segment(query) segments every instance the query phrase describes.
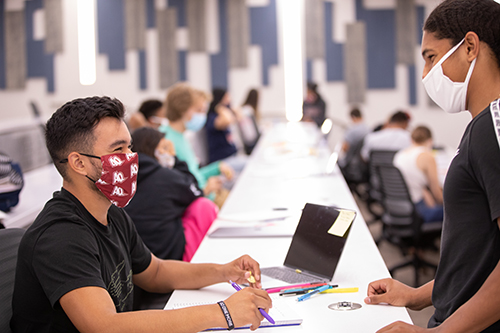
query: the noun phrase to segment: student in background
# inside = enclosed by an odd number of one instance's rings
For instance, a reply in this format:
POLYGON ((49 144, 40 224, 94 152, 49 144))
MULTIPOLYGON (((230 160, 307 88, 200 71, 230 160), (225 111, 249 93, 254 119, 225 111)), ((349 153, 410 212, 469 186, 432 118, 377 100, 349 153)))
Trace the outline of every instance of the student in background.
POLYGON ((319 93, 317 89, 317 84, 308 81, 307 86, 306 97, 303 103, 303 116, 302 121, 308 122, 312 122, 316 123, 320 128, 326 118, 326 104, 319 93))
POLYGON ((169 91, 166 98, 165 104, 169 125, 160 127, 160 131, 166 133, 166 137, 173 142, 177 156, 180 160, 186 162, 190 171, 196 178, 198 182, 198 186, 203 190, 204 194, 212 199, 215 199, 215 193, 221 189, 223 184, 223 180, 219 175, 224 175, 226 179, 231 180, 234 172, 230 166, 223 162, 214 162, 200 168, 198 159, 197 159, 193 149, 184 136, 185 130, 198 131, 205 125, 206 117, 206 97, 198 93, 192 88, 185 84, 175 84, 169 91))
POLYGON ((350 127, 346 131, 344 136, 344 140, 342 144, 342 152, 347 156, 349 156, 349 152, 356 147, 362 142, 364 138, 370 131, 368 127, 364 122, 363 117, 359 108, 353 108, 350 112, 350 118, 352 123, 350 127))
POLYGON ((402 111, 398 111, 392 115, 387 124, 383 128, 382 130, 370 133, 365 136, 363 146, 361 150, 361 156, 365 161, 369 161, 370 152, 373 150, 392 150, 396 151, 411 146, 411 141, 410 134, 407 129, 409 124, 410 118, 408 114, 402 111))
POLYGON ((132 311, 134 284, 150 292, 166 293, 176 289, 195 289, 232 280, 238 283, 247 283, 251 272, 257 282, 224 300, 235 326, 250 324, 256 329, 264 318, 259 311, 259 307, 268 311, 271 306, 271 298, 261 289, 259 264, 248 256, 243 256, 227 264, 194 264, 173 260, 162 260, 151 254, 138 235, 130 218, 123 209, 134 195, 135 179, 138 170, 137 155, 131 152, 131 137, 123 120, 124 108, 120 101, 106 97, 89 97, 68 102, 56 111, 47 123, 46 137, 47 147, 56 167, 63 178, 63 186, 46 205, 24 235, 19 248, 12 304, 11 328, 13 332, 114 332, 197 332, 213 327, 227 327, 225 316, 218 304, 206 305, 166 311, 132 311))
POLYGON ((417 310, 433 305, 436 310, 428 322, 429 331, 398 321, 378 331, 385 332, 500 332, 500 324, 500 150, 498 139, 498 126, 495 120, 499 108, 500 72, 500 4, 492 0, 445 0, 432 11, 424 24, 422 43, 422 55, 424 59, 423 84, 429 96, 446 112, 453 113, 468 110, 472 118, 466 129, 446 176, 443 193, 444 207, 444 216, 439 265, 434 280, 418 288, 411 288, 391 278, 369 283, 366 303, 404 306, 417 310))
POLYGON ((237 156, 237 151, 234 138, 230 128, 232 124, 236 124, 239 117, 230 107, 231 100, 229 93, 224 89, 216 87, 213 91, 213 98, 210 104, 207 116, 207 121, 205 126, 206 130, 208 146, 208 154, 210 163, 223 160, 228 164, 238 173, 242 171, 246 163, 246 158, 243 156, 237 156))
POLYGON ((137 130, 132 134, 133 151, 138 153, 139 161, 139 172, 137 178, 137 192, 125 209, 133 221, 140 236, 151 251, 160 259, 172 259, 190 261, 209 228, 216 217, 218 209, 213 202, 203 197, 203 191, 199 189, 196 179, 190 172, 185 162, 179 161, 175 156, 175 149, 172 142, 164 138, 164 134, 154 129, 145 127, 137 130))
POLYGON ((158 129, 160 125, 167 123, 166 112, 162 102, 160 100, 152 99, 143 102, 139 108, 138 112, 131 115, 130 119, 128 121, 128 128, 132 131, 138 128, 147 126, 158 129))
POLYGON ((417 211, 425 222, 443 221, 443 193, 439 182, 436 161, 432 152, 432 145, 433 143, 431 131, 426 126, 419 126, 413 130, 411 135, 412 145, 405 149, 401 150, 395 155, 393 163, 402 173, 409 190, 412 200, 415 204, 417 211))
POLYGON ((258 126, 258 121, 260 117, 260 114, 258 110, 258 101, 259 95, 257 89, 251 89, 248 94, 246 99, 240 109, 241 116, 238 122, 238 128, 241 134, 241 137, 245 152, 249 155, 252 151, 256 144, 260 136, 260 132, 258 126))

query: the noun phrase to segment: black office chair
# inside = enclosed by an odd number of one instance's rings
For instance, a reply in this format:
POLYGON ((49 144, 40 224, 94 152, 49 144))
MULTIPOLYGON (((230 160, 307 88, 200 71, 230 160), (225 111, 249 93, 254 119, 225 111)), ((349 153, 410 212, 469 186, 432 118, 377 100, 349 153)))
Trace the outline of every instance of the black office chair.
POLYGON ((368 211, 373 215, 373 219, 366 223, 371 224, 381 219, 383 215, 382 194, 380 188, 380 181, 376 171, 377 166, 392 166, 394 157, 397 151, 391 150, 374 150, 370 152, 370 159, 368 163, 369 184, 367 192, 367 197, 366 202, 368 211), (378 209, 373 208, 377 206, 378 209))
POLYGON ((356 144, 348 150, 343 160, 339 164, 340 169, 345 179, 347 184, 352 192, 365 201, 368 199, 367 192, 360 189, 361 185, 368 184, 369 180, 368 164, 363 160, 360 153, 364 142, 362 139, 360 142, 356 144))
POLYGON ((18 247, 25 230, 12 228, 10 229, 4 229, 0 230, 0 266, 1 270, 0 279, 0 332, 10 333, 11 332, 9 324, 12 314, 12 299, 17 261, 18 247))
POLYGON ((421 258, 420 253, 423 249, 436 248, 435 241, 441 236, 442 221, 438 222, 424 223, 416 210, 405 181, 399 169, 393 166, 387 165, 378 165, 376 171, 380 184, 380 189, 382 196, 382 204, 385 210, 381 219, 383 224, 382 233, 382 238, 399 247, 404 255, 411 254, 410 259, 396 266, 389 269, 391 274, 401 268, 412 265, 415 270, 415 286, 419 286, 419 272, 420 268, 425 266, 437 269, 436 265, 421 258))

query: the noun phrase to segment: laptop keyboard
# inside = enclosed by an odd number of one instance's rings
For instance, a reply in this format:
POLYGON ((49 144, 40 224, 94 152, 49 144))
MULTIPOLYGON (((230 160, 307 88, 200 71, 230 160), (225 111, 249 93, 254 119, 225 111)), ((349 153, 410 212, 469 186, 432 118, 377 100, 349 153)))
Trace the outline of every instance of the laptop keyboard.
POLYGON ((285 267, 267 267, 265 268, 261 268, 261 273, 272 278, 280 280, 292 284, 314 282, 321 280, 312 276, 301 274, 294 271, 285 267))

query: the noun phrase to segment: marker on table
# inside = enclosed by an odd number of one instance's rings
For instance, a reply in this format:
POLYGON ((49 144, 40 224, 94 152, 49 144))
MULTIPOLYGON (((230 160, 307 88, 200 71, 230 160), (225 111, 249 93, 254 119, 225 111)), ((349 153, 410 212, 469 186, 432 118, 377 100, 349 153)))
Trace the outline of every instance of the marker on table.
POLYGON ((304 288, 309 286, 310 287, 316 285, 326 285, 326 283, 322 282, 313 282, 311 283, 305 283, 301 284, 284 286, 280 287, 276 287, 264 289, 266 291, 269 293, 276 293, 286 289, 299 288, 304 288))
POLYGON ((319 293, 332 288, 332 286, 330 285, 326 285, 317 288, 311 291, 310 292, 299 297, 297 299, 298 302, 304 301, 308 299, 312 296, 319 293))
MULTIPOLYGON (((274 319, 270 317, 268 313, 266 313, 264 309, 259 308, 260 313, 271 323, 274 325, 275 323, 274 319)), ((229 282, 233 287, 236 291, 240 291, 241 289, 241 287, 237 284, 230 280, 229 281, 229 282)))
POLYGON ((320 293, 355 293, 359 291, 359 289, 358 287, 354 287, 352 288, 341 288, 329 289, 322 292, 320 293))
MULTIPOLYGON (((321 284, 319 285, 315 285, 303 288, 286 289, 282 290, 279 294, 281 296, 289 296, 300 295, 305 294, 319 287, 326 285, 327 284, 321 284)), ((337 285, 331 285, 331 288, 336 288, 339 286, 337 285)), ((327 290, 331 290, 333 289, 329 289, 327 290)))

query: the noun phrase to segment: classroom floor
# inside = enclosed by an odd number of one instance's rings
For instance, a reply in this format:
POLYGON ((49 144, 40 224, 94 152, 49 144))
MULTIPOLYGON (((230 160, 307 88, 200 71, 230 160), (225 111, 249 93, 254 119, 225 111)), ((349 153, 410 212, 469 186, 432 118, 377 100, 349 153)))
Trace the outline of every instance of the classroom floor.
MULTIPOLYGON (((387 267, 392 267, 404 261, 405 259, 400 250, 395 246, 383 240, 378 247, 387 267)), ((415 325, 426 328, 427 326, 427 322, 434 312, 434 307, 430 307, 419 311, 408 310, 411 317, 415 325)), ((408 267, 399 270, 395 273, 394 278, 406 284, 412 285, 414 278, 414 271, 412 267, 408 267)), ((419 279, 421 285, 426 283, 434 278, 435 271, 427 268, 420 271, 419 279)), ((365 221, 372 221, 372 216, 368 211, 365 204, 355 196, 355 198, 365 221)), ((378 239, 381 233, 381 221, 368 225, 374 239, 378 239)), ((424 258, 429 261, 437 264, 439 260, 439 253, 430 251, 424 253, 424 258)))

